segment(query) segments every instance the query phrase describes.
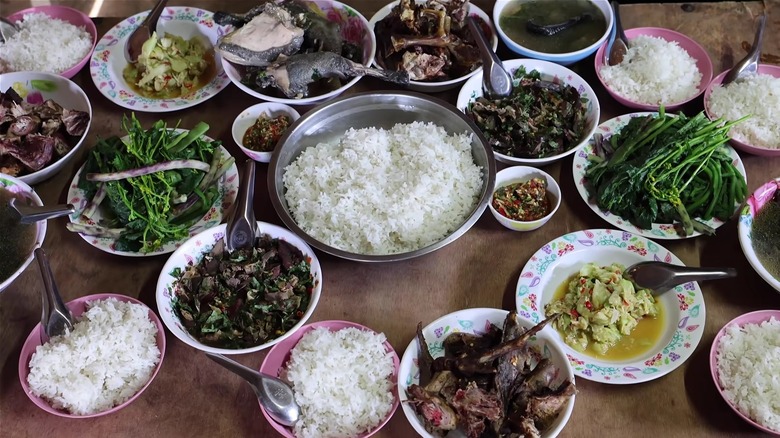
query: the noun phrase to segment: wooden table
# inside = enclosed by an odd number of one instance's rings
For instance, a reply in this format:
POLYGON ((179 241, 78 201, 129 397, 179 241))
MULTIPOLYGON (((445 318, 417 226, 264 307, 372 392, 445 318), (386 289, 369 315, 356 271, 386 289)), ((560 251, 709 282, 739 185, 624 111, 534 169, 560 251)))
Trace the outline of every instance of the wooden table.
MULTIPOLYGON (((413 337, 416 322, 428 323, 442 315, 467 307, 513 308, 516 279, 530 255, 547 242, 570 231, 609 227, 579 198, 573 183, 570 158, 544 168, 561 182, 564 200, 554 220, 533 233, 508 232, 487 211, 470 231, 454 243, 434 253, 410 261, 381 264, 359 264, 318 252, 324 272, 323 296, 311 321, 334 319, 352 320, 384 333, 400 355, 413 337)), ((247 385, 168 333, 168 345, 161 371, 147 390, 132 405, 110 416, 86 420, 70 420, 49 415, 30 403, 18 382, 17 363, 23 341, 39 319, 42 282, 34 264, 0 297, 0 365, 0 423, 3 437, 35 436, 275 436, 259 410, 253 393, 247 385)), ((732 412, 718 394, 710 376, 708 356, 714 335, 728 320, 747 311, 780 307, 780 296, 753 271, 739 249, 734 220, 718 230, 717 236, 662 243, 690 266, 732 265, 740 271, 737 279, 702 284, 707 308, 706 333, 691 359, 669 375, 647 383, 627 386, 604 385, 578 378, 575 410, 562 436, 571 437, 628 436, 747 436, 759 434, 732 412)), ((743 41, 753 41, 753 18, 766 8, 769 17, 763 53, 780 55, 780 1, 768 0, 764 2, 626 5, 621 8, 625 27, 655 26, 671 28, 693 37, 707 49, 718 73, 744 56, 743 41)), ((156 310, 154 295, 157 278, 167 257, 127 258, 103 253, 64 229, 64 219, 51 221, 44 245, 65 301, 93 293, 116 292, 137 297, 156 310)), ((257 101, 231 85, 216 97, 192 109, 159 115, 137 114, 146 125, 161 117, 172 124, 181 119, 184 128, 203 120, 210 124, 209 135, 222 140, 237 158, 242 154, 231 141, 230 127, 235 116, 257 101)), ((86 68, 74 78, 91 98, 95 118, 86 143, 91 147, 98 138, 120 133, 120 117, 125 111, 98 93, 86 68)), ((83 155, 53 178, 35 187, 46 204, 65 202, 66 187, 83 160, 83 155)), ((602 121, 632 111, 615 103, 595 79, 592 56, 572 67, 595 87, 602 106, 602 121)), ((780 160, 743 155, 750 190, 780 173, 780 160)), ((259 165, 255 205, 259 220, 281 224, 270 203, 266 185, 266 165, 259 165)), ((377 437, 410 437, 415 435, 400 409, 377 437)), ((369 18, 386 0, 347 0, 369 18)), ((265 356, 263 352, 236 357, 244 364, 257 368, 265 356)), ((348 94, 384 86, 379 82, 364 78, 348 94)), ((118 22, 117 18, 95 19, 100 36, 118 22)), ((190 0, 188 5, 217 9, 219 2, 190 0)), ((701 97, 684 110, 690 114, 702 110, 701 97)), ((457 90, 436 95, 454 103, 457 90)), ((253 2, 240 1, 230 7, 237 12, 253 2)), ((474 1, 483 9, 491 10, 491 0, 474 1)), ((503 59, 514 57, 501 45, 499 52, 503 59)))

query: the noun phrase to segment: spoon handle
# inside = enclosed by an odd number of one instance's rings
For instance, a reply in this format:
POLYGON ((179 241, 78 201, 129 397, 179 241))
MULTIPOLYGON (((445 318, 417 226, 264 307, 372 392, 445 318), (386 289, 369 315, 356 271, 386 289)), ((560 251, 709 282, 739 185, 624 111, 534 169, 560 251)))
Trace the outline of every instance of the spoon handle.
POLYGON ((44 292, 42 295, 42 311, 41 322, 43 329, 41 337, 42 342, 46 341, 51 337, 63 334, 66 330, 73 330, 73 319, 72 314, 69 309, 65 306, 53 277, 53 275, 46 254, 42 248, 36 248, 34 254, 39 266, 44 284, 44 292))
POLYGON ((228 252, 232 252, 237 249, 252 246, 256 235, 257 222, 255 218, 253 206, 256 166, 254 161, 250 159, 246 161, 239 185, 239 191, 235 208, 227 223, 226 227, 225 242, 228 252))
POLYGON ((160 17, 167 3, 167 0, 158 0, 158 1, 150 12, 141 24, 141 26, 148 26, 151 32, 156 31, 157 24, 160 17))
POLYGON ((483 66, 483 88, 488 94, 496 96, 505 96, 511 94, 512 88, 512 82, 501 61, 495 52, 489 46, 486 38, 474 17, 470 16, 467 19, 467 25, 480 50, 483 66))
POLYGON ((206 356, 210 358, 210 359, 236 374, 254 386, 256 383, 262 376, 259 372, 252 369, 241 364, 222 355, 208 352, 205 352, 206 356))
POLYGON ((758 29, 757 27, 752 49, 751 47, 750 60, 757 61, 760 57, 761 48, 762 44, 766 21, 766 14, 762 14, 758 20, 758 29))
POLYGON ((32 206, 17 203, 15 198, 11 198, 11 207, 15 209, 21 216, 20 221, 23 224, 31 224, 40 221, 67 215, 73 213, 75 209, 72 204, 62 204, 50 206, 32 206))
POLYGON ((699 267, 688 267, 684 269, 680 269, 679 273, 677 277, 680 283, 685 283, 695 281, 711 280, 735 277, 737 274, 737 269, 728 267, 723 268, 699 267))

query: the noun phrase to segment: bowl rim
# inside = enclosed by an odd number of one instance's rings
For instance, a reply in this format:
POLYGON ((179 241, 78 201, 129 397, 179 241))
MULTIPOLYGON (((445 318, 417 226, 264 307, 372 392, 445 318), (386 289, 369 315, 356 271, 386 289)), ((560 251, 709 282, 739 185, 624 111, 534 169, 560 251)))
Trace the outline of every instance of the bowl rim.
POLYGON ((739 209, 738 232, 738 238, 743 254, 755 272, 771 287, 780 293, 780 279, 775 278, 763 265, 756 255, 752 245, 752 238, 748 237, 748 233, 752 233, 752 220, 754 217, 750 200, 755 198, 758 194, 774 183, 776 186, 776 192, 780 192, 780 176, 767 181, 756 188, 753 192, 749 194, 743 206, 739 209), (746 221, 749 217, 751 219, 749 227, 746 221))
POLYGON ((70 307, 91 301, 105 300, 112 297, 120 301, 143 305, 147 310, 147 315, 159 332, 155 335, 156 345, 160 352, 160 357, 148 381, 132 396, 122 403, 103 411, 92 414, 84 415, 71 414, 63 410, 57 409, 41 397, 36 396, 32 393, 26 380, 29 373, 29 362, 35 352, 34 349, 28 357, 24 357, 25 347, 29 344, 43 345, 40 342, 41 322, 36 324, 24 342, 18 364, 18 376, 23 390, 31 402, 46 412, 60 417, 76 419, 82 419, 99 417, 111 414, 124 408, 135 401, 152 383, 162 366, 167 345, 164 326, 159 317, 150 307, 137 298, 117 293, 98 293, 75 298, 67 302, 65 307, 70 307))
MULTIPOLYGON (((62 10, 83 17, 85 31, 90 34, 92 41, 91 47, 87 54, 77 62, 59 73, 53 73, 69 80, 78 73, 92 56, 98 40, 97 28, 93 20, 86 14, 79 10, 68 6, 52 4, 42 5, 29 7, 12 13, 6 17, 11 21, 18 19, 22 19, 25 14, 36 13, 44 13, 48 15, 47 11, 58 10, 62 10)), ((78 27, 81 25, 74 25, 78 27)))
POLYGON ((243 132, 238 135, 238 126, 239 122, 247 118, 256 118, 260 116, 245 116, 245 114, 256 112, 260 114, 284 113, 291 117, 293 123, 302 115, 293 107, 284 103, 270 102, 261 102, 243 109, 235 118, 231 126, 231 133, 233 140, 240 149, 250 158, 256 161, 267 163, 270 161, 273 151, 255 151, 244 146, 242 138, 246 131, 243 132))
MULTIPOLYGON (((459 84, 464 82, 479 72, 482 69, 478 67, 466 74, 459 77, 443 81, 419 81, 409 80, 410 87, 415 87, 421 91, 429 91, 437 89, 444 90, 454 88, 459 84)), ((489 43, 494 53, 497 49, 499 40, 496 27, 491 20, 489 15, 482 9, 473 3, 469 3, 469 15, 475 14, 484 21, 491 30, 491 34, 489 43)), ((395 0, 380 8, 368 21, 370 30, 374 36, 375 44, 375 53, 377 44, 375 28, 377 23, 389 15, 392 10, 399 2, 395 0)), ((376 62, 376 53, 371 63, 375 68, 384 69, 376 62)), ((413 0, 418 4, 424 4, 427 0, 413 0)))
MULTIPOLYGON (((29 266, 35 258, 34 250, 42 246, 46 236, 47 228, 47 221, 38 221, 36 224, 37 229, 36 231, 34 244, 30 253, 18 269, 13 272, 8 278, 0 282, 0 294, 10 286, 29 266)), ((0 180, 7 180, 22 188, 22 192, 30 196, 35 203, 40 206, 44 205, 42 200, 32 187, 22 180, 18 178, 6 174, 0 173, 0 180)), ((4 190, 8 190, 4 184, 1 184, 0 189, 4 190)))
MULTIPOLYGON (((266 355, 258 369, 258 371, 278 377, 278 370, 271 369, 271 358, 281 358, 280 367, 287 363, 292 350, 299 342, 301 337, 310 331, 323 326, 331 331, 337 331, 347 328, 355 328, 371 332, 375 334, 384 334, 359 323, 345 320, 323 320, 309 323, 301 327, 295 334, 301 336, 295 340, 294 345, 286 346, 293 341, 288 339, 273 346, 266 355)), ((359 438, 366 438, 375 434, 387 424, 394 415, 400 404, 400 399, 398 391, 398 378, 400 367, 400 358, 395 349, 386 338, 384 344, 387 352, 391 353, 394 368, 389 378, 392 384, 392 391, 394 396, 393 405, 389 413, 375 428, 359 436, 359 438)), ((264 407, 258 402, 263 415, 272 427, 285 437, 296 438, 288 431, 289 427, 281 425, 271 418, 264 407)))
MULTIPOLYGON (((502 322, 511 311, 499 308, 477 307, 459 309, 445 314, 422 327, 423 334, 430 327, 442 324, 446 320, 453 318, 460 314, 478 315, 489 319, 493 317, 502 317, 502 322)), ((559 374, 568 374, 570 381, 577 387, 574 370, 563 348, 550 332, 551 328, 547 326, 535 335, 543 337, 552 350, 556 350, 562 359, 563 367, 559 369, 559 374)), ((401 371, 405 369, 404 363, 412 362, 419 355, 417 338, 415 335, 408 344, 403 353, 399 367, 397 388, 399 397, 402 402, 408 399, 403 389, 408 386, 402 380, 401 371)), ((566 408, 559 414, 563 419, 557 429, 542 431, 542 437, 549 438, 557 436, 565 427, 572 415, 576 399, 575 393, 569 401, 566 408)), ((425 430, 415 412, 409 408, 407 403, 401 403, 402 410, 408 422, 421 437, 433 437, 430 433, 425 430)), ((524 327, 532 327, 536 324, 518 314, 518 318, 524 327)))
MULTIPOLYGON (((494 156, 496 160, 512 165, 542 166, 553 163, 573 154, 587 144, 600 125, 601 107, 598 97, 588 82, 581 76, 566 66, 550 61, 532 58, 516 58, 503 61, 504 67, 508 70, 524 67, 539 71, 543 74, 548 74, 538 69, 553 71, 562 69, 565 75, 552 74, 559 77, 569 75, 580 82, 584 89, 584 93, 579 94, 589 96, 592 103, 593 122, 591 127, 584 133, 579 143, 566 151, 552 156, 540 158, 527 158, 513 157, 493 151, 494 156)), ((468 79, 460 89, 456 102, 458 111, 465 114, 465 106, 461 110, 461 104, 468 105, 471 101, 471 96, 466 94, 468 89, 482 90, 482 72, 480 69, 479 73, 468 79)), ((571 85, 570 80, 562 79, 565 84, 571 85)))
POLYGON ((780 310, 772 309, 756 310, 739 315, 733 318, 722 327, 720 329, 715 336, 711 345, 709 355, 709 366, 712 379, 717 391, 725 403, 741 418, 754 427, 770 434, 775 435, 780 435, 780 431, 770 429, 749 418, 746 414, 742 412, 730 401, 726 397, 721 387, 720 378, 718 367, 717 355, 721 340, 730 326, 737 325, 741 327, 747 324, 756 324, 768 321, 772 316, 780 322, 780 310))
POLYGON ((544 60, 555 62, 569 62, 573 63, 588 57, 592 53, 596 51, 609 38, 614 26, 614 13, 607 0, 589 0, 593 3, 603 3, 606 7, 600 10, 608 11, 605 17, 607 22, 605 31, 598 40, 589 46, 573 52, 559 53, 551 53, 541 52, 527 48, 511 39, 503 30, 499 23, 500 14, 512 0, 496 0, 493 8, 493 12, 492 16, 495 30, 501 37, 505 44, 512 52, 535 59, 544 60), (521 51, 526 53, 519 53, 517 50, 521 51))
POLYGON ((275 175, 280 169, 279 159, 281 147, 275 148, 268 170, 267 185, 273 207, 286 227, 314 248, 334 256, 349 260, 363 262, 392 262, 416 258, 441 249, 459 238, 475 225, 487 207, 495 184, 496 166, 492 149, 474 122, 452 104, 441 99, 413 91, 380 90, 357 93, 343 96, 319 105, 307 112, 290 127, 279 141, 278 145, 284 145, 295 129, 325 109, 348 100, 361 100, 371 96, 400 96, 430 102, 453 114, 464 122, 471 128, 474 139, 482 145, 487 157, 487 168, 482 169, 485 189, 478 199, 473 209, 455 230, 437 242, 416 250, 390 254, 375 255, 354 253, 331 246, 314 238, 304 231, 296 222, 277 194, 279 189, 275 175))
MULTIPOLYGON (((277 97, 262 93, 252 89, 242 83, 236 74, 236 66, 225 59, 221 56, 221 66, 231 83, 248 95, 267 102, 287 104, 293 106, 305 106, 318 104, 331 101, 342 94, 357 83, 364 76, 357 76, 351 79, 340 87, 327 93, 315 96, 296 99, 277 97)), ((371 66, 376 55, 376 49, 377 45, 374 33, 369 25, 368 21, 363 14, 354 7, 336 0, 306 0, 318 5, 319 8, 323 4, 352 12, 361 22, 370 41, 369 47, 370 51, 368 58, 363 63, 364 66, 371 66)))
POLYGON ((488 205, 491 212, 499 221, 504 220, 513 225, 528 226, 542 225, 549 221, 559 208, 562 202, 562 195, 560 185, 553 176, 541 169, 531 166, 520 166, 513 166, 503 169, 497 173, 495 186, 491 195, 491 201, 488 205), (556 198, 555 204, 544 217, 531 221, 522 221, 509 218, 496 211, 492 204, 493 197, 498 189, 518 182, 528 180, 527 176, 533 173, 541 174, 547 180, 548 186, 547 192, 550 192, 549 187, 555 187, 559 194, 556 198), (500 176, 505 176, 504 181, 499 181, 500 176), (515 175, 522 172, 523 176, 515 175), (549 184, 551 180, 553 185, 549 184))
POLYGON ((202 344, 184 330, 180 330, 174 324, 173 318, 178 319, 177 315, 169 315, 162 310, 171 306, 172 297, 165 297, 165 289, 173 277, 169 273, 176 267, 187 267, 190 263, 181 264, 173 263, 179 258, 186 260, 186 256, 191 255, 201 257, 207 251, 211 249, 212 245, 205 245, 197 254, 188 252, 190 244, 201 240, 209 242, 216 232, 226 233, 227 224, 223 223, 207 229, 191 237, 169 255, 158 276, 155 288, 155 299, 161 320, 166 328, 179 340, 186 345, 196 350, 218 354, 229 355, 247 354, 267 349, 275 345, 291 336, 306 324, 313 314, 321 297, 323 285, 323 271, 319 261, 313 249, 300 237, 283 227, 257 220, 257 235, 270 234, 267 230, 273 230, 277 238, 284 240, 301 250, 309 257, 310 271, 315 280, 309 304, 301 319, 289 330, 276 338, 255 346, 239 349, 232 349, 213 347, 202 344))
MULTIPOLYGON (((643 27, 636 27, 624 30, 628 37, 629 32, 632 36, 644 35, 648 35, 648 32, 658 32, 674 36, 680 39, 686 40, 700 52, 705 56, 701 58, 695 56, 686 50, 686 52, 697 64, 702 60, 709 71, 709 75, 705 76, 705 72, 699 71, 702 75, 696 94, 687 99, 681 101, 664 104, 665 110, 670 111, 675 110, 688 103, 700 97, 706 90, 713 78, 714 70, 711 57, 705 48, 699 43, 688 35, 682 33, 668 28, 648 26, 643 27)), ((603 54, 607 46, 607 41, 597 49, 594 59, 594 69, 598 80, 610 95, 616 100, 620 99, 626 103, 618 101, 618 103, 628 107, 645 111, 659 111, 660 105, 649 104, 637 102, 620 95, 607 85, 601 74, 601 69, 605 66, 603 54)), ((668 43, 670 40, 663 38, 668 43)))

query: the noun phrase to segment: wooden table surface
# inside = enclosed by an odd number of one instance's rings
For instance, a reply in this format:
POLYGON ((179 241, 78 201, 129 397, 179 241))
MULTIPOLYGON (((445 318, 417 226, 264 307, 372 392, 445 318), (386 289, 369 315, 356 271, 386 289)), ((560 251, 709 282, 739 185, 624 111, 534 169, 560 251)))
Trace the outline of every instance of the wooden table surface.
MULTIPOLYGON (((577 230, 610 227, 584 204, 573 185, 571 157, 544 168, 562 183, 563 202, 557 215, 543 228, 529 233, 512 232, 500 226, 488 212, 459 240, 436 252, 410 261, 381 264, 364 264, 343 260, 318 252, 324 273, 323 295, 311 321, 338 319, 354 321, 385 333, 399 355, 407 348, 419 320, 426 324, 454 310, 472 307, 513 308, 515 286, 522 267, 536 250, 555 237, 577 230)), ((24 340, 40 318, 41 276, 33 263, 0 298, 0 365, 0 435, 11 437, 70 436, 226 436, 276 436, 261 414, 251 389, 240 380, 167 333, 168 344, 162 368, 150 387, 130 406, 109 416, 84 420, 62 419, 39 410, 23 393, 17 374, 18 357, 24 340)), ((573 414, 561 437, 637 436, 676 437, 749 436, 760 433, 741 420, 719 396, 710 375, 708 356, 714 335, 729 319, 749 311, 780 307, 780 296, 752 270, 739 248, 735 220, 718 229, 716 236, 661 243, 690 266, 735 266, 740 273, 736 279, 701 284, 707 308, 705 333, 693 356, 674 372, 651 382, 625 386, 600 384, 577 378, 578 393, 573 414)), ((625 5, 621 9, 625 28, 656 26, 674 29, 695 39, 708 50, 717 73, 724 70, 744 56, 743 42, 753 41, 753 18, 766 9, 769 17, 763 53, 780 55, 780 1, 625 5)), ((157 278, 167 257, 126 258, 101 252, 65 229, 65 218, 50 222, 44 245, 65 301, 92 293, 115 292, 139 298, 156 311, 154 296, 157 278)), ((189 128, 202 120, 210 123, 209 135, 222 140, 235 157, 243 156, 231 139, 230 126, 240 111, 258 101, 231 85, 216 97, 194 108, 166 114, 137 114, 146 125, 160 118, 189 128)), ((85 67, 74 79, 90 97, 95 116, 86 143, 91 147, 98 138, 120 133, 120 119, 125 110, 100 95, 85 67)), ((66 186, 84 159, 83 155, 51 179, 35 186, 46 205, 65 201, 66 186)), ((603 121, 632 110, 615 103, 596 80, 591 57, 571 67, 590 82, 600 98, 603 121)), ((780 160, 742 154, 751 191, 769 178, 780 176, 780 160)), ((270 204, 266 183, 267 165, 258 165, 255 207, 259 221, 282 224, 270 204)), ((410 437, 416 436, 400 409, 377 437, 410 437)), ((346 0, 368 18, 384 4, 385 0, 346 0)), ((346 93, 378 89, 385 84, 365 78, 346 93)), ((235 357, 241 362, 257 369, 266 353, 262 352, 235 357)), ((119 22, 118 18, 96 18, 99 36, 119 22)), ((185 4, 216 10, 228 3, 191 0, 185 4)), ((703 109, 700 97, 684 109, 690 115, 703 109)), ((241 12, 254 2, 235 1, 229 9, 241 12)), ((456 90, 436 95, 455 103, 456 90)), ((475 0, 475 4, 490 12, 493 2, 475 0)), ((514 57, 501 44, 499 53, 504 60, 514 57)), ((131 2, 115 2, 125 10, 131 2)), ((150 2, 139 2, 137 12, 150 2)))

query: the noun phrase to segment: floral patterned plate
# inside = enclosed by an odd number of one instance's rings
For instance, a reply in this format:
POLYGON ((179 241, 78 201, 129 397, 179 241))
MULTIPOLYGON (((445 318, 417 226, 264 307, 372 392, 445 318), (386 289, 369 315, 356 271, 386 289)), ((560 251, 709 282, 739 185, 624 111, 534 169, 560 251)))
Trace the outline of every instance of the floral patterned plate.
MULTIPOLYGON (((434 358, 444 356, 443 340, 452 333, 461 332, 477 334, 484 334, 492 324, 502 328, 508 312, 507 310, 488 308, 471 308, 457 311, 443 316, 426 326, 422 331, 430 352, 434 358)), ((415 337, 404 352, 398 373, 398 391, 403 411, 410 423, 420 436, 427 438, 433 438, 432 434, 426 431, 423 421, 417 414, 412 406, 407 402, 407 389, 410 385, 419 383, 420 376, 418 362, 419 346, 415 337)), ((528 341, 534 356, 539 360, 544 357, 549 358, 559 371, 557 376, 558 382, 569 380, 576 384, 573 371, 553 331, 546 327, 528 341)), ((566 424, 572 413, 576 396, 573 396, 555 422, 542 432, 542 438, 551 438, 557 436, 566 424)), ((533 327, 533 323, 521 317, 521 324, 527 328, 533 327)), ((451 433, 447 436, 466 436, 451 433)))
POLYGON ((780 293, 780 278, 776 278, 765 268, 753 249, 752 240, 752 226, 755 215, 768 203, 771 202, 776 193, 780 191, 780 177, 769 181, 756 189, 748 198, 740 213, 738 228, 738 233, 740 245, 745 255, 753 269, 771 286, 780 293))
MULTIPOLYGON (((155 251, 147 253, 128 251, 120 251, 115 248, 116 239, 96 237, 83 234, 79 234, 83 239, 96 248, 112 254, 134 257, 145 257, 171 253, 189 238, 205 230, 221 223, 236 200, 239 183, 237 167, 234 162, 218 182, 218 193, 217 198, 209 211, 197 222, 190 227, 189 236, 177 242, 170 242, 155 251)), ((81 216, 90 201, 82 190, 78 189, 78 183, 85 165, 82 165, 74 177, 69 187, 67 199, 69 203, 76 207, 74 213, 69 216, 70 222, 88 225, 96 225, 103 218, 99 208, 91 220, 81 216)), ((220 145, 223 160, 227 160, 230 156, 229 151, 220 145)), ((214 141, 210 137, 204 136, 208 141, 214 141)), ((186 131, 178 129, 176 131, 186 131)))
MULTIPOLYGON (((534 322, 544 320, 544 306, 551 301, 557 289, 584 265, 591 262, 602 266, 617 262, 627 267, 635 263, 654 260, 679 265, 684 265, 673 253, 649 239, 623 231, 604 229, 595 229, 570 233, 551 241, 535 253, 522 270, 516 289, 516 303, 519 315, 534 322)), ((691 356, 703 335, 705 320, 705 306, 701 289, 696 282, 688 282, 658 296, 665 312, 666 327, 658 342, 645 353, 635 358, 623 361, 603 360, 577 351, 565 344, 556 330, 549 328, 563 347, 576 375, 597 382, 616 384, 629 384, 645 382, 661 377, 677 368, 691 356)))
MULTIPOLYGON (((601 209, 589 196, 585 183, 585 172, 587 168, 589 157, 594 155, 593 149, 594 141, 592 135, 590 139, 573 157, 573 177, 578 191, 582 198, 595 213, 612 225, 620 229, 649 238, 669 240, 691 238, 702 234, 695 231, 690 235, 683 237, 678 234, 674 224, 654 223, 651 229, 640 229, 621 217, 601 209)), ((637 112, 616 117, 601 124, 595 132, 603 134, 606 139, 628 123, 632 117, 653 115, 658 113, 652 112, 637 112)), ((733 164, 747 181, 747 175, 744 165, 737 152, 730 145, 724 145, 733 159, 733 164)), ((723 225, 723 221, 714 218, 703 222, 716 229, 723 225)))
MULTIPOLYGON (((98 42, 90 62, 90 73, 97 89, 107 98, 122 107, 141 112, 170 112, 194 106, 211 98, 229 85, 230 81, 222 68, 221 57, 215 53, 216 76, 210 83, 186 96, 169 99, 144 98, 134 91, 124 79, 122 73, 127 64, 124 55, 124 44, 128 36, 147 15, 151 11, 145 11, 132 16, 121 22, 108 31, 98 42)), ((158 35, 167 32, 188 39, 198 36, 214 45, 219 37, 229 32, 231 27, 218 25, 213 21, 212 12, 190 7, 166 7, 163 12, 158 23, 157 29, 158 35)))

